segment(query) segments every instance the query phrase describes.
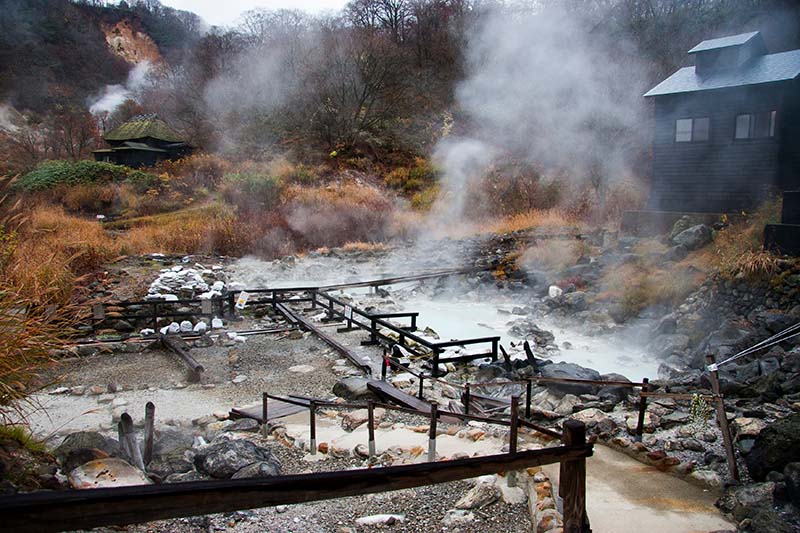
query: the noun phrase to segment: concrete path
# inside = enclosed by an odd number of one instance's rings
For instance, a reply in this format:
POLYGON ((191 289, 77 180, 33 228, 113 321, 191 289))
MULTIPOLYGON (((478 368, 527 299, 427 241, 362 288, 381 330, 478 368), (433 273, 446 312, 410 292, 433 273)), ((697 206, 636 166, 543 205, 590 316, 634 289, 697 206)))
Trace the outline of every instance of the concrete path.
MULTIPOLYGON (((600 445, 595 445, 594 456, 587 460, 587 511, 593 533, 658 533, 667 532, 694 533, 724 530, 735 530, 735 525, 727 520, 713 505, 719 494, 703 489, 641 463, 621 453, 600 445)), ((556 481, 558 474, 558 465, 550 465, 544 468, 552 479, 556 481)))

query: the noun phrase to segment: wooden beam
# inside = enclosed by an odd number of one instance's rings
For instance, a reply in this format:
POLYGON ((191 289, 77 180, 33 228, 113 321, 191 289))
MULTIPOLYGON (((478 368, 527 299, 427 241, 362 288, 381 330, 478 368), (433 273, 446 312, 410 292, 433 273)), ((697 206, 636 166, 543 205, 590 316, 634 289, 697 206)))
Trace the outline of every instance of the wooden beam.
POLYGON ((286 504, 293 504, 411 488, 466 479, 488 474, 581 459, 592 455, 592 444, 580 446, 559 447, 466 459, 371 469, 365 469, 274 477, 262 479, 241 479, 56 492, 42 492, 0 497, 0 533, 35 531, 41 533, 147 522, 156 520, 225 512, 286 504))
POLYGON ((204 367, 191 356, 188 352, 181 344, 182 340, 177 340, 179 338, 161 334, 160 336, 161 344, 178 355, 187 365, 197 378, 204 372, 204 367))

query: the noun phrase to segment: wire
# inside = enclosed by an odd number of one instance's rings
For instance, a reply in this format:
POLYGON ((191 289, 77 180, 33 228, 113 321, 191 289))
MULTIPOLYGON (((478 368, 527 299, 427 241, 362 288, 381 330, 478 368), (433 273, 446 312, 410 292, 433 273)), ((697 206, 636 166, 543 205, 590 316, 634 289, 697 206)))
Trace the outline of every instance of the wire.
POLYGON ((743 357, 764 349, 768 348, 792 338, 800 335, 800 323, 797 323, 770 337, 748 348, 737 353, 718 363, 707 366, 710 371, 715 371, 721 366, 727 364, 743 357))

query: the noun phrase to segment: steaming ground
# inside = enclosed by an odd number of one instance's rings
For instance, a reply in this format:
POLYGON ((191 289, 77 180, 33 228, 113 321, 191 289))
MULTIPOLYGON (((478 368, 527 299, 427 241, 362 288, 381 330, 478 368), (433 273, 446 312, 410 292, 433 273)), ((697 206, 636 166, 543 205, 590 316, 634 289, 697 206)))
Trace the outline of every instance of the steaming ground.
MULTIPOLYGON (((233 279, 251 288, 302 286, 317 286, 409 275, 447 268, 466 267, 465 260, 471 249, 481 243, 453 241, 440 241, 424 245, 399 248, 387 253, 371 251, 330 256, 312 253, 302 257, 290 257, 272 261, 264 261, 251 257, 243 258, 232 265, 233 279)), ((420 328, 430 327, 443 339, 481 337, 500 335, 504 346, 520 343, 523 339, 509 332, 509 323, 519 317, 512 313, 521 307, 536 308, 543 300, 525 291, 513 291, 482 283, 477 287, 461 280, 445 279, 386 286, 394 305, 392 309, 381 307, 383 311, 415 311, 420 313, 418 324, 420 328)), ((571 362, 597 370, 601 373, 619 373, 631 379, 657 375, 659 362, 648 357, 645 345, 648 338, 646 332, 638 333, 636 325, 610 335, 588 335, 580 323, 566 323, 543 315, 534 319, 538 326, 553 333, 560 350, 546 356, 554 361, 571 362)), ((349 289, 345 293, 355 298, 363 308, 372 304, 365 289, 349 289)))

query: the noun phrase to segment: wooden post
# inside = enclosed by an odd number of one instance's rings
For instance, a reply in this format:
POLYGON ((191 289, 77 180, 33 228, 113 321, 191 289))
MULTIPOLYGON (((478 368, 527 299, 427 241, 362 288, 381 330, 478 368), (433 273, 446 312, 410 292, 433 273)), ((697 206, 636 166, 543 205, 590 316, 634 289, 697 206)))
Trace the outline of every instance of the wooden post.
POLYGON ((207 315, 210 320, 213 315, 213 307, 211 299, 202 299, 201 302, 201 314, 205 316, 207 315))
POLYGON ((310 451, 311 455, 316 455, 317 450, 316 439, 316 421, 315 419, 316 403, 313 399, 309 403, 310 427, 310 451))
POLYGON ((151 402, 147 402, 145 408, 144 444, 144 454, 143 461, 146 466, 151 462, 153 456, 154 436, 154 427, 155 405, 151 402))
POLYGON ((369 459, 373 459, 376 454, 375 439, 374 416, 374 401, 369 399, 367 404, 368 408, 368 439, 369 459))
POLYGON ((424 376, 421 372, 418 377, 419 381, 419 384, 418 397, 421 401, 423 398, 423 390, 424 376))
POLYGON ((706 357, 709 373, 709 381, 711 382, 712 390, 716 397, 715 403, 717 420, 721 431, 726 452, 728 466, 733 479, 739 481, 739 474, 729 426, 724 404, 723 398, 720 392, 720 386, 718 372, 714 356, 709 354, 706 357))
POLYGON ((529 363, 533 370, 535 376, 538 372, 537 365, 536 361, 535 356, 530 346, 530 342, 526 340, 523 345, 526 356, 529 363))
POLYGON ((512 362, 510 357, 505 349, 502 345, 503 344, 499 344, 499 348, 504 360, 504 364, 506 371, 511 372, 513 367, 512 366, 512 362))
POLYGON ((471 397, 470 383, 468 381, 465 385, 465 392, 463 397, 465 414, 469 414, 470 411, 471 397))
POLYGON ((128 413, 123 413, 119 425, 120 425, 119 430, 121 436, 126 442, 126 448, 130 453, 130 457, 134 465, 138 468, 143 471, 145 470, 143 459, 137 442, 132 419, 128 413))
POLYGON ((439 367, 440 349, 435 347, 433 349, 433 358, 432 377, 439 377, 439 367))
POLYGON ((236 300, 235 296, 233 292, 229 292, 227 299, 229 308, 229 315, 232 319, 236 316, 236 312, 235 308, 236 300))
POLYGON ((438 409, 438 405, 432 401, 430 412, 429 438, 428 459, 429 462, 436 462, 436 439, 437 429, 438 409))
POLYGON ((158 302, 154 301, 151 305, 152 328, 156 331, 158 330, 158 302))
POLYGON ((312 289, 311 294, 311 309, 316 309, 317 305, 317 291, 312 289))
POLYGON ((492 353, 491 351, 492 356, 491 357, 493 362, 497 361, 498 355, 498 346, 499 342, 497 339, 493 339, 495 340, 492 340, 492 353))
MULTIPOLYGON (((586 470, 585 457, 574 460, 564 460, 560 464, 559 494, 563 499, 563 509, 564 533, 590 533, 591 531, 585 509, 586 495, 586 470)), ((586 444, 586 427, 584 423, 573 419, 568 419, 563 423, 562 445, 567 446, 581 446, 586 444)))
MULTIPOLYGON (((647 404, 647 397, 640 394, 638 418, 635 440, 637 442, 642 442, 647 404)), ((642 383, 641 392, 646 393, 649 389, 649 378, 643 378, 642 383)))
MULTIPOLYGON (((515 395, 511 399, 511 417, 509 435, 509 453, 513 454, 517 453, 518 439, 518 419, 519 397, 515 395)), ((510 471, 508 474, 508 487, 517 487, 516 471, 510 471)))
POLYGON ((269 432, 268 427, 268 393, 264 392, 262 395, 262 436, 267 437, 269 432))
POLYGON ((526 396, 525 419, 529 419, 531 415, 532 388, 532 381, 528 378, 526 385, 526 396))
POLYGON ((381 373, 381 381, 386 381, 387 372, 387 368, 389 364, 388 357, 388 355, 384 349, 384 355, 382 360, 381 373))

